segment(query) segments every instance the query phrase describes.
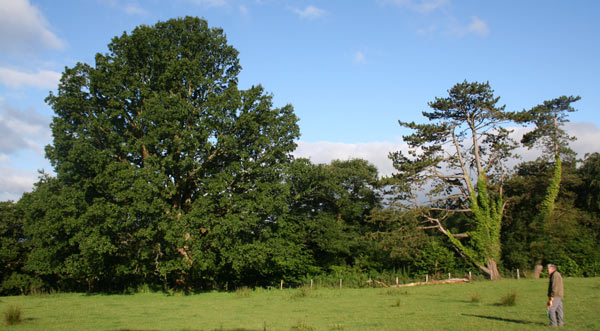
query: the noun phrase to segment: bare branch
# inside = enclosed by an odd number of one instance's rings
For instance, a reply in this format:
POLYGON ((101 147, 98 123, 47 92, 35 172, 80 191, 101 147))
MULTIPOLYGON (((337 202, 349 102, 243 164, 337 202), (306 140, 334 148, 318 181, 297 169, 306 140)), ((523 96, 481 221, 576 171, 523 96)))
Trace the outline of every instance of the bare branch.
POLYGON ((437 211, 455 212, 462 212, 466 213, 468 212, 472 212, 472 209, 469 208, 465 209, 457 209, 439 208, 430 208, 430 210, 437 211))

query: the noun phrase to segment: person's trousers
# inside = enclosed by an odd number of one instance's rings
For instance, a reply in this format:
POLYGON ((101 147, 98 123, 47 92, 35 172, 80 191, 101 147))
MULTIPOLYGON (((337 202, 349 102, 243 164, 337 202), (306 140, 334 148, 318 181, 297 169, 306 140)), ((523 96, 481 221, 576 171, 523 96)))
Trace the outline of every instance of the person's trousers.
POLYGON ((553 326, 563 326, 564 324, 564 318, 563 311, 562 298, 558 297, 555 297, 551 307, 549 308, 548 312, 548 316, 550 321, 550 325, 553 326))

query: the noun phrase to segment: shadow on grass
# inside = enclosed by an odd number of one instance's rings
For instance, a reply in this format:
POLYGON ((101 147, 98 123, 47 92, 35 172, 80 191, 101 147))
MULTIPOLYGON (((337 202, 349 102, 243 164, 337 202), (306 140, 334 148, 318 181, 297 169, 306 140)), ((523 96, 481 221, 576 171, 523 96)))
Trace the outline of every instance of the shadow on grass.
POLYGON ((521 320, 511 319, 493 316, 480 315, 472 314, 461 314, 464 316, 476 317, 486 319, 500 321, 515 323, 519 324, 538 325, 545 326, 546 324, 541 322, 537 322, 531 321, 521 320))

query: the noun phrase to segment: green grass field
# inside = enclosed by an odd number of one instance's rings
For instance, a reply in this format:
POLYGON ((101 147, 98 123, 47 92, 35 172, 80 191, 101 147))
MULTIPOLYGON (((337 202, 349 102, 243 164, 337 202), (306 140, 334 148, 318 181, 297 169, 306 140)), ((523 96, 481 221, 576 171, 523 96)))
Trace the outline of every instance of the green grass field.
MULTIPOLYGON (((435 330, 539 330, 547 324, 545 305, 546 299, 547 279, 521 279, 523 280, 483 281, 471 283, 420 286, 407 288, 320 289, 243 290, 232 293, 217 292, 189 295, 167 295, 160 293, 125 295, 56 294, 50 295, 0 297, 0 311, 5 312, 9 307, 20 306, 24 320, 22 324, 2 327, 11 330, 435 330), (516 292, 516 302, 514 306, 500 304, 506 296, 516 292)), ((600 278, 565 278, 565 330, 600 330, 600 278)))

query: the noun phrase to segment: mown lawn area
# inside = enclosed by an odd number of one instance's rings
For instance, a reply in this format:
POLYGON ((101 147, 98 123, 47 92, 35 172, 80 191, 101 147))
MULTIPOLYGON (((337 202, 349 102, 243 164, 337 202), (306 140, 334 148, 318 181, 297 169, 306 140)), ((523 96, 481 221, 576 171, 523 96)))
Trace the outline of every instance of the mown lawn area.
MULTIPOLYGON (((2 328, 13 330, 508 330, 540 330, 547 324, 545 305, 546 301, 547 279, 500 280, 469 283, 434 285, 404 288, 369 288, 359 289, 307 288, 276 290, 242 290, 235 292, 215 292, 187 295, 168 295, 161 293, 147 293, 131 295, 107 295, 61 294, 29 296, 0 297, 0 309, 3 313, 11 306, 20 306, 24 319, 23 323, 2 328), (516 293, 516 302, 514 306, 500 304, 505 297, 516 293)), ((565 278, 565 330, 600 330, 600 278, 565 278)))

